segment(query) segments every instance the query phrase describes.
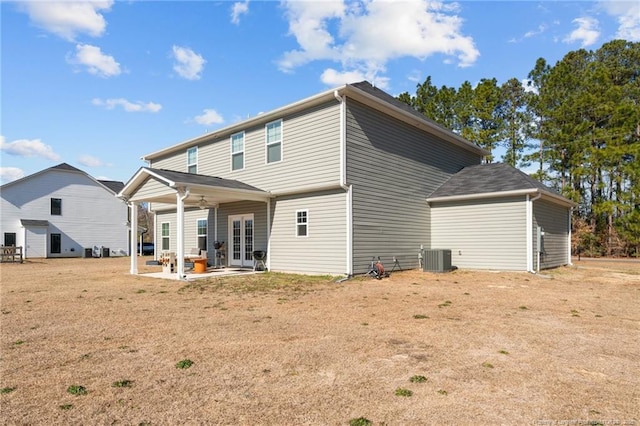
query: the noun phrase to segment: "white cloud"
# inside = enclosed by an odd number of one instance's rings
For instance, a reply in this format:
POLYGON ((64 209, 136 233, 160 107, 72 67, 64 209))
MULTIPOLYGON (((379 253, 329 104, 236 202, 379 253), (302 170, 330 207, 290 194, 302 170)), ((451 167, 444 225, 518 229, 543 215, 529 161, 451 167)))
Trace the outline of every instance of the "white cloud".
POLYGON ((67 61, 72 64, 81 65, 87 67, 87 71, 91 74, 106 78, 121 74, 120 64, 110 55, 103 54, 99 47, 86 44, 77 44, 75 56, 68 56, 67 61))
POLYGON ((7 154, 24 157, 40 157, 55 161, 59 161, 61 157, 53 151, 52 147, 43 143, 38 139, 29 140, 25 139, 22 139, 7 143, 4 137, 0 135, 0 151, 6 152, 7 154))
POLYGON ((637 1, 633 2, 623 1, 604 1, 600 3, 603 6, 607 13, 617 18, 619 25, 618 30, 616 34, 616 38, 623 39, 629 41, 640 41, 640 5, 637 1))
POLYGON ((232 11, 231 20, 232 23, 238 25, 240 22, 240 16, 248 13, 249 9, 249 0, 242 2, 235 2, 232 7, 232 11))
POLYGON ((29 16, 31 20, 36 26, 40 27, 69 41, 73 41, 78 34, 87 34, 94 37, 100 36, 104 33, 106 26, 106 22, 103 16, 100 12, 104 10, 108 12, 113 4, 113 0, 105 1, 27 1, 19 3, 19 7, 23 9, 29 16))
POLYGON ((0 179, 3 183, 7 183, 21 178, 25 176, 24 172, 20 169, 15 167, 0 167, 0 179))
POLYGON ((365 80, 369 81, 377 87, 384 89, 388 88, 389 78, 377 76, 374 74, 369 74, 365 71, 359 71, 357 70, 340 72, 328 67, 321 75, 321 81, 328 86, 339 86, 345 84, 349 84, 365 80))
POLYGON ((225 122, 221 115, 217 113, 214 109, 204 109, 202 114, 193 118, 193 120, 199 124, 203 125, 220 124, 225 122))
POLYGON ((100 167, 104 165, 104 163, 100 160, 99 159, 89 155, 82 155, 78 157, 78 161, 81 165, 89 167, 100 167))
POLYGON ((173 57, 176 61, 173 68, 181 77, 190 80, 197 80, 201 78, 201 74, 206 60, 200 55, 196 53, 190 48, 177 46, 174 45, 172 49, 173 51, 173 57))
POLYGON ((98 106, 103 106, 108 109, 113 109, 119 106, 123 108, 125 112, 150 112, 154 113, 160 111, 163 105, 157 103, 149 102, 145 103, 141 101, 131 102, 123 98, 113 98, 104 100, 97 98, 92 99, 92 104, 98 106))
POLYGON ((573 20, 572 22, 578 27, 562 40, 566 43, 570 43, 578 41, 581 42, 581 47, 586 47, 594 44, 600 35, 600 32, 598 26, 598 20, 591 17, 581 17, 573 20))
POLYGON ((472 66, 480 55, 471 37, 463 35, 461 31, 463 20, 456 15, 458 4, 423 0, 395 2, 383 0, 372 0, 357 2, 344 1, 287 1, 283 3, 289 23, 289 32, 296 38, 299 48, 284 53, 279 62, 280 69, 287 73, 297 67, 316 60, 328 60, 341 63, 346 74, 366 70, 364 74, 375 74, 385 71, 386 63, 392 59, 409 56, 423 60, 430 56, 439 53, 456 58, 459 67, 472 66))
POLYGON ((548 29, 547 25, 543 23, 544 24, 540 24, 536 30, 531 30, 525 33, 523 37, 526 38, 534 37, 535 36, 543 33, 548 29))

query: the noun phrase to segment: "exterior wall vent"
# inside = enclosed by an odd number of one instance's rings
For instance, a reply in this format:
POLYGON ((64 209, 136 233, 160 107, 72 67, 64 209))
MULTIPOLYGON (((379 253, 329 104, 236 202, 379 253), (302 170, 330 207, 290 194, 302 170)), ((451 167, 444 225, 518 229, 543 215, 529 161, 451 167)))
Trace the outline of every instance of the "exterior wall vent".
POLYGON ((449 272, 452 270, 451 261, 451 250, 447 249, 423 249, 423 271, 428 272, 449 272))

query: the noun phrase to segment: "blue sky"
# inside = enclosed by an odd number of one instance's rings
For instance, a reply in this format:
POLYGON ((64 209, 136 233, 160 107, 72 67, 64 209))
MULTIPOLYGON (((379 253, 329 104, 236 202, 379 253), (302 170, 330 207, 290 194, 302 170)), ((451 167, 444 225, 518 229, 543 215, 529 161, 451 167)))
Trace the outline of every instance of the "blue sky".
POLYGON ((65 161, 100 179, 127 181, 143 164, 141 156, 340 85, 367 79, 394 96, 407 90, 410 94, 430 74, 434 85, 458 86, 466 80, 474 84, 483 78, 497 78, 500 84, 511 78, 525 79, 539 56, 553 64, 571 50, 599 48, 603 43, 618 38, 640 42, 640 2, 532 1, 342 1, 101 1, 87 2, 1 1, 1 80, 0 177, 3 184, 65 161))

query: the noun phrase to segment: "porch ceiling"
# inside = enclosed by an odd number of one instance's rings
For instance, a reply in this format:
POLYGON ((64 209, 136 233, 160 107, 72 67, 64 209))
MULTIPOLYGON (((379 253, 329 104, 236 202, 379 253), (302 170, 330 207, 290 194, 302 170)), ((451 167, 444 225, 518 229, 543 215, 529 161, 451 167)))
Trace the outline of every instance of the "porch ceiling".
POLYGON ((176 195, 178 191, 188 191, 188 195, 184 200, 185 207, 198 207, 207 208, 214 207, 219 204, 245 200, 265 202, 271 197, 270 193, 239 181, 209 176, 143 167, 127 183, 123 189, 118 195, 131 201, 176 204, 176 195), (151 181, 153 186, 152 190, 146 190, 145 186, 149 186, 151 181))

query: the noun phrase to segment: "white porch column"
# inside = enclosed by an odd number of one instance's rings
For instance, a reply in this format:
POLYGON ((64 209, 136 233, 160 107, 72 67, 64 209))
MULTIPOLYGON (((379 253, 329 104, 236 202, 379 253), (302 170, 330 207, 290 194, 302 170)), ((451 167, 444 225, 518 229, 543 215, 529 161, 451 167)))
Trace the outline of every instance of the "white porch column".
POLYGON ((176 249, 177 265, 176 278, 181 279, 185 276, 184 269, 184 199, 188 196, 189 192, 188 189, 181 188, 176 192, 177 201, 176 205, 177 211, 177 245, 176 249))
POLYGON ((130 212, 130 274, 138 274, 137 261, 137 248, 138 220, 138 216, 137 212, 138 208, 138 203, 134 202, 129 202, 130 212))
POLYGON ((267 198, 267 224, 266 229, 267 227, 267 251, 266 264, 266 268, 269 272, 271 269, 270 263, 271 253, 271 246, 270 242, 271 236, 271 198, 267 198))

